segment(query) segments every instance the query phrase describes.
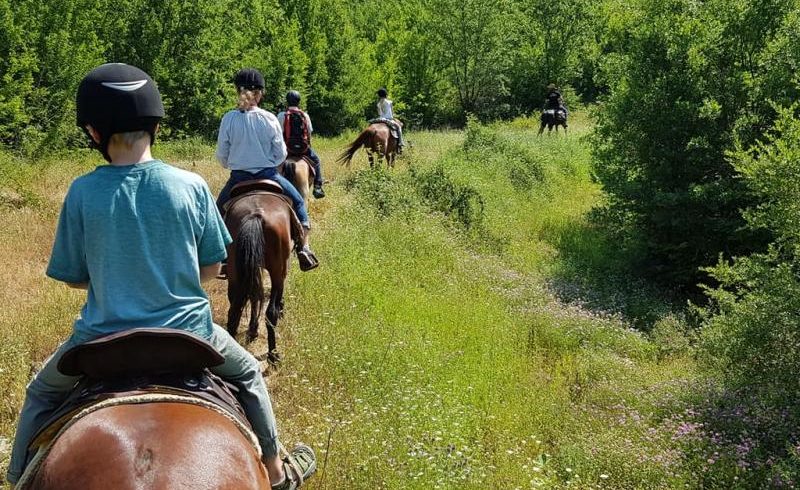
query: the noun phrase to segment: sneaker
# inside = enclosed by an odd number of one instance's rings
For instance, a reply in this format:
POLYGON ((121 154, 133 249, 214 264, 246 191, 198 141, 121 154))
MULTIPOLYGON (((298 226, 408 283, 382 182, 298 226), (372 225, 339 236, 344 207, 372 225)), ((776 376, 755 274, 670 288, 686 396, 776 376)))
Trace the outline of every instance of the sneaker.
POLYGON ((300 487, 309 478, 314 474, 317 468, 316 461, 316 457, 313 451, 309 446, 302 444, 297 444, 290 453, 285 455, 283 459, 283 467, 285 475, 284 481, 277 485, 271 486, 272 490, 294 490, 300 487))
POLYGON ((313 269, 319 266, 319 262, 315 255, 307 245, 301 249, 297 249, 297 255, 301 271, 308 271, 313 269))
POLYGON ((326 194, 325 193, 321 185, 316 185, 318 186, 314 186, 313 193, 314 198, 319 199, 320 199, 324 198, 326 194))

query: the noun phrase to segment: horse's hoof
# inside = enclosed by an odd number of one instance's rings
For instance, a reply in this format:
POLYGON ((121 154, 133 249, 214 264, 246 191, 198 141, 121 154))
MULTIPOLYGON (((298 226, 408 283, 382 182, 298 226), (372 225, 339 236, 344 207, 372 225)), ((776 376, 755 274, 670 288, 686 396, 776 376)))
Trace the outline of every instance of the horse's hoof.
POLYGON ((257 333, 248 332, 245 339, 248 344, 252 342, 258 338, 258 333, 256 332, 257 333))
POLYGON ((270 364, 274 366, 280 364, 282 360, 282 357, 280 353, 276 350, 272 350, 268 352, 267 356, 267 360, 270 364))

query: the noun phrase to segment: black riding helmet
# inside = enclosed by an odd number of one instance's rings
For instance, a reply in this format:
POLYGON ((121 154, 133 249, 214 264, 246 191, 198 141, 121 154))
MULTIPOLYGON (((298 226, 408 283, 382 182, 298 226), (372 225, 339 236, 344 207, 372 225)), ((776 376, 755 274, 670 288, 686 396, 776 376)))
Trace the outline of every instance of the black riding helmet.
POLYGON ((387 97, 388 95, 388 93, 386 89, 384 88, 380 88, 377 92, 378 97, 383 98, 387 97))
POLYGON ((286 101, 288 106, 298 106, 301 100, 301 96, 299 92, 295 90, 290 90, 286 96, 286 101))
POLYGON ((100 150, 106 160, 110 162, 111 158, 107 150, 110 139, 113 134, 143 130, 149 132, 151 137, 151 145, 155 140, 155 131, 158 123, 164 116, 164 110, 159 91, 152 78, 139 68, 121 63, 108 63, 94 69, 86 75, 79 85, 76 98, 77 118, 77 125, 82 128, 89 138, 92 145, 100 150), (86 128, 88 124, 100 133, 101 139, 99 144, 94 143, 86 128))
POLYGON ((257 70, 253 68, 246 68, 239 71, 234 78, 234 83, 238 90, 246 89, 247 90, 262 90, 265 86, 265 80, 262 74, 257 70))

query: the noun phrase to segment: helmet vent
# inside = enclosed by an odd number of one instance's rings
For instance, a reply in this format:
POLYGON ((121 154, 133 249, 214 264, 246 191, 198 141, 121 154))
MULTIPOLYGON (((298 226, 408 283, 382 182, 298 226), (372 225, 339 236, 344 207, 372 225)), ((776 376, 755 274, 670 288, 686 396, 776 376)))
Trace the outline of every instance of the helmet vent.
POLYGON ((147 83, 147 80, 137 80, 139 81, 119 82, 101 82, 101 85, 113 89, 127 92, 131 92, 137 90, 142 87, 147 83))

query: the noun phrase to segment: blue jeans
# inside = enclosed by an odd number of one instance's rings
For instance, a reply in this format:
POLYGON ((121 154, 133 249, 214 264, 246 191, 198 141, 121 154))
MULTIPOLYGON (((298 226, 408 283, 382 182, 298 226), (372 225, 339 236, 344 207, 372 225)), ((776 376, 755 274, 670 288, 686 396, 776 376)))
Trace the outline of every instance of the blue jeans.
POLYGON ((323 179, 321 169, 321 161, 319 157, 313 149, 309 147, 305 154, 312 162, 315 171, 314 186, 321 186, 323 183, 323 179))
MULTIPOLYGON (((278 440, 276 423, 269 395, 257 360, 221 327, 214 325, 211 337, 208 341, 225 359, 224 364, 210 369, 213 373, 236 385, 239 389, 237 396, 254 430, 262 448, 264 455, 269 457, 278 455, 278 440)), ((22 475, 28 459, 27 448, 43 425, 67 397, 79 378, 62 374, 57 368, 58 362, 65 352, 77 345, 71 337, 58 348, 28 385, 24 404, 20 415, 7 476, 9 482, 16 483, 22 475)))
POLYGON ((237 184, 248 180, 261 179, 269 179, 278 182, 283 189, 284 194, 290 197, 293 202, 293 207, 301 224, 306 228, 310 228, 310 222, 305 203, 301 195, 289 180, 278 173, 276 167, 265 168, 254 174, 247 171, 239 170, 232 170, 229 179, 221 191, 217 200, 217 205, 222 214, 223 206, 230 198, 231 189, 237 184))

